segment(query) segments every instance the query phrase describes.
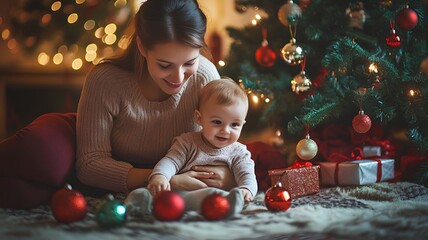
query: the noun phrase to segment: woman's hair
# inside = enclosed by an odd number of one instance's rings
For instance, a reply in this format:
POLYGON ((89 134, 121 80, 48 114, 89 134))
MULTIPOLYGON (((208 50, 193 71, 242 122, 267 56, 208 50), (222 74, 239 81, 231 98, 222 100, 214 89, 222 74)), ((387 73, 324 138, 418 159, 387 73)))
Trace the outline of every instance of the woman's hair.
POLYGON ((139 37, 144 48, 150 50, 157 44, 162 43, 166 43, 172 41, 177 41, 196 48, 201 48, 201 54, 211 59, 208 48, 204 40, 206 30, 207 20, 205 15, 200 8, 196 0, 146 0, 140 7, 134 18, 134 31, 129 45, 123 54, 118 57, 105 60, 105 62, 109 62, 117 66, 126 70, 141 74, 145 65, 145 60, 138 50, 137 41, 137 37, 139 37))
POLYGON ((199 108, 207 101, 212 97, 215 97, 218 104, 223 105, 230 105, 236 101, 236 98, 240 100, 248 106, 248 98, 246 92, 233 80, 227 77, 223 77, 220 79, 211 81, 200 90, 198 97, 198 110, 202 110, 199 108))

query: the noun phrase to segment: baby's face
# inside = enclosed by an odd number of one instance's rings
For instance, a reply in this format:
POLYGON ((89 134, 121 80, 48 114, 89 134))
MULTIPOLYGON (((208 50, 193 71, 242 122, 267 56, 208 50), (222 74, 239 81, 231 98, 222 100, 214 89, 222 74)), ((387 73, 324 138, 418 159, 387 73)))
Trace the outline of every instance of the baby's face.
POLYGON ((219 148, 225 147, 235 142, 239 139, 248 109, 248 105, 242 101, 237 99, 232 105, 222 105, 217 103, 214 97, 211 97, 200 109, 201 119, 202 133, 204 137, 212 147, 219 148))

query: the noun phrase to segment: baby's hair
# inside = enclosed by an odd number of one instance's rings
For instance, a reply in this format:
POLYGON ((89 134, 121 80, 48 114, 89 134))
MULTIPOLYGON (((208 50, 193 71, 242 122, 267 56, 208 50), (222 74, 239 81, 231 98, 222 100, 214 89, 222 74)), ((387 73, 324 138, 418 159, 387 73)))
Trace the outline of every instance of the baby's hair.
POLYGON ((248 108, 248 98, 246 93, 235 81, 230 78, 226 77, 221 77, 220 79, 211 81, 200 90, 198 97, 199 100, 198 105, 198 110, 200 110, 201 105, 213 96, 215 96, 218 104, 225 105, 229 105, 233 103, 237 98, 246 104, 248 108))

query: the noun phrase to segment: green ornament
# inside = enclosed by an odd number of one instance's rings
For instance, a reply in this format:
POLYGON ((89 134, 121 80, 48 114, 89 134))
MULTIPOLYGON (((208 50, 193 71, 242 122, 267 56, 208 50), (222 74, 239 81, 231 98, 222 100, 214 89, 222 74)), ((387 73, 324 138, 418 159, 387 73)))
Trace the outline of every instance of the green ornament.
POLYGON ((117 200, 114 199, 113 195, 109 194, 106 200, 105 200, 99 205, 98 210, 96 216, 96 220, 99 226, 103 228, 112 228, 120 226, 124 224, 126 220, 126 207, 122 203, 117 200))

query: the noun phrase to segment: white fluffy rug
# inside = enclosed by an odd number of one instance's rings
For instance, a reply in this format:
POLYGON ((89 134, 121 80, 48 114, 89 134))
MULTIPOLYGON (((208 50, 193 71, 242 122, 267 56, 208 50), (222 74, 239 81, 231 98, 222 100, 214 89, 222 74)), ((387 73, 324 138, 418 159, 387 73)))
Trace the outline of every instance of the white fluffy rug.
POLYGON ((291 208, 284 212, 275 213, 267 211, 263 203, 264 194, 260 193, 254 202, 247 206, 241 216, 235 218, 217 222, 206 221, 195 212, 188 212, 180 222, 161 222, 151 218, 129 217, 125 225, 114 229, 107 230, 99 228, 94 219, 94 212, 100 200, 88 198, 90 212, 84 221, 70 224, 60 224, 55 221, 48 206, 44 206, 27 211, 19 210, 0 209, 0 239, 29 239, 92 240, 162 239, 172 240, 213 239, 342 239, 427 239, 428 233, 428 188, 415 184, 403 183, 379 183, 367 186, 349 187, 322 188, 319 193, 294 199, 291 208))

